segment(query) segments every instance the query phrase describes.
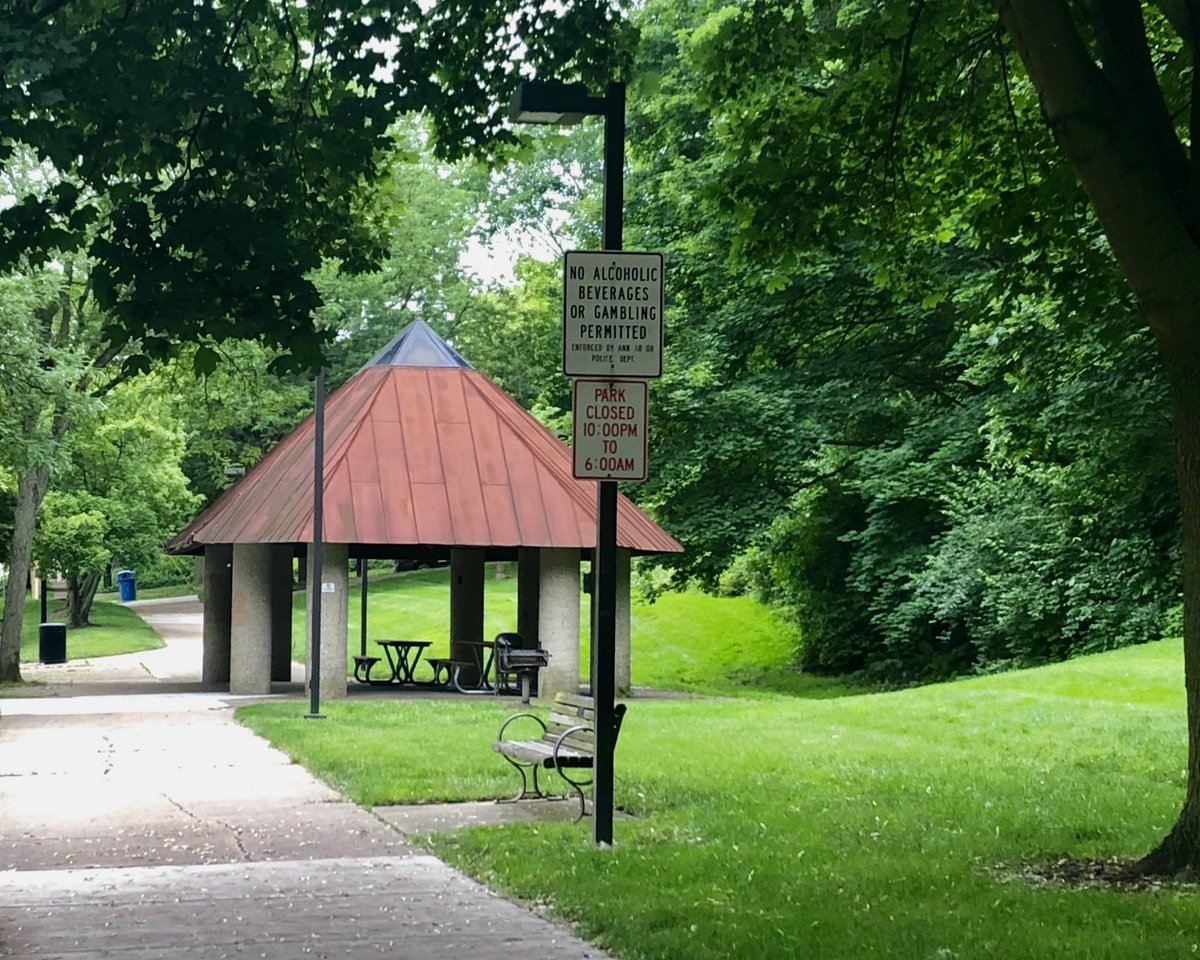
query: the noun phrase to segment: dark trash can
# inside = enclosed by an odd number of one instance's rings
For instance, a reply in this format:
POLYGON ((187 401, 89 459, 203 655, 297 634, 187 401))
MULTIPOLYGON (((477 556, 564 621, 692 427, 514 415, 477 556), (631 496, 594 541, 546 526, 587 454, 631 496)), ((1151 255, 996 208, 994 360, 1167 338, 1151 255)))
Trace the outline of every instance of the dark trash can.
POLYGON ((39 659, 41 663, 50 664, 66 662, 66 625, 62 623, 47 622, 39 625, 39 659))
POLYGON ((136 600, 136 580, 135 571, 131 570, 121 570, 116 574, 116 578, 119 594, 119 598, 121 602, 136 600))

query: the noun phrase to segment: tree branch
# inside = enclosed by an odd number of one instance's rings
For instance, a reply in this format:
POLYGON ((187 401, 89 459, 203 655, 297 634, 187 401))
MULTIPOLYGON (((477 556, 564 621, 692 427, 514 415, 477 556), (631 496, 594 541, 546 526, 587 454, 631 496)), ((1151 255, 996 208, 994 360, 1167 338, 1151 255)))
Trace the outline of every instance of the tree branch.
POLYGON ((1129 117, 1129 110, 1092 58, 1067 0, 993 0, 994 6, 1036 88, 1048 127, 1081 181, 1114 252, 1161 347, 1179 344, 1183 338, 1200 338, 1200 328, 1194 323, 1197 307, 1194 278, 1200 271, 1200 254, 1188 229, 1178 199, 1165 179, 1161 159, 1129 117))
POLYGON ((1135 0, 1094 0, 1092 7, 1095 33, 1101 60, 1101 70, 1125 108, 1127 120, 1153 148, 1162 170, 1162 175, 1172 193, 1182 204, 1188 193, 1188 160, 1179 141, 1152 62, 1140 3, 1135 0))
POLYGON ((1025 153, 1021 140, 1021 130, 1012 95, 1011 79, 1009 69, 1007 52, 1002 46, 999 55, 1006 105, 1013 128, 1013 135, 1021 165, 1022 179, 1025 186, 1029 186, 1029 177, 1028 170, 1025 160, 1025 153))
POLYGON ((910 17, 910 22, 903 43, 900 71, 896 87, 890 124, 885 146, 885 163, 889 166, 888 160, 892 155, 906 98, 912 51, 915 36, 924 8, 924 0, 918 0, 910 17))

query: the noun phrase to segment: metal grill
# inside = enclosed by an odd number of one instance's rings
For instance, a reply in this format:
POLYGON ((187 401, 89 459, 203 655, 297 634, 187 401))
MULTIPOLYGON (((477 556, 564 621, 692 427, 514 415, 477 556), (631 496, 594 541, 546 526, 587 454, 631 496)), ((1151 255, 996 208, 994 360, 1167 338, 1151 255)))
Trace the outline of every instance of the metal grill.
POLYGON ((538 669, 548 665, 549 654, 545 650, 525 647, 523 638, 519 634, 503 633, 497 636, 494 642, 494 659, 497 683, 496 688, 499 693, 509 678, 514 676, 518 678, 523 702, 528 702, 531 690, 535 684, 538 669))

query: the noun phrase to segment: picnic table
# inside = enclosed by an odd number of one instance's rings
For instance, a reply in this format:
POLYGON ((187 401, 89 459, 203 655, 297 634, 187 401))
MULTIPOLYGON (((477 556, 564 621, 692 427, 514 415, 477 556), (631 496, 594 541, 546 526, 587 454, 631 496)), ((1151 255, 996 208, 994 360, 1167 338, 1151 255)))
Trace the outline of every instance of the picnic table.
POLYGON ((492 685, 488 678, 492 668, 494 653, 494 643, 490 641, 468 641, 464 644, 472 649, 473 664, 477 671, 478 683, 473 687, 465 687, 460 684, 459 675, 456 671, 453 683, 456 689, 463 693, 483 690, 488 691, 492 690, 492 685))
POLYGON ((402 683, 415 683, 414 672, 423 651, 431 645, 431 641, 417 640, 380 640, 376 641, 384 651, 392 674, 387 682, 402 683))

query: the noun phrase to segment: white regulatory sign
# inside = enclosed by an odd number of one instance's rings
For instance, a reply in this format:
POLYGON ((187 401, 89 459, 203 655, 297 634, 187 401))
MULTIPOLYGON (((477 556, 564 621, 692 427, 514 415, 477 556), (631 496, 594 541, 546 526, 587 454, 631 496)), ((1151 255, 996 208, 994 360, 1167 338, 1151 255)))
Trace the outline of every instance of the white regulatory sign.
POLYGON ((607 252, 569 251, 565 254, 563 311, 564 327, 564 375, 571 376, 634 378, 660 377, 662 370, 663 282, 663 257, 661 253, 611 251, 607 252))
POLYGON ((573 408, 574 476, 580 479, 621 480, 645 480, 647 475, 647 385, 645 380, 610 380, 578 379, 574 382, 573 408))

